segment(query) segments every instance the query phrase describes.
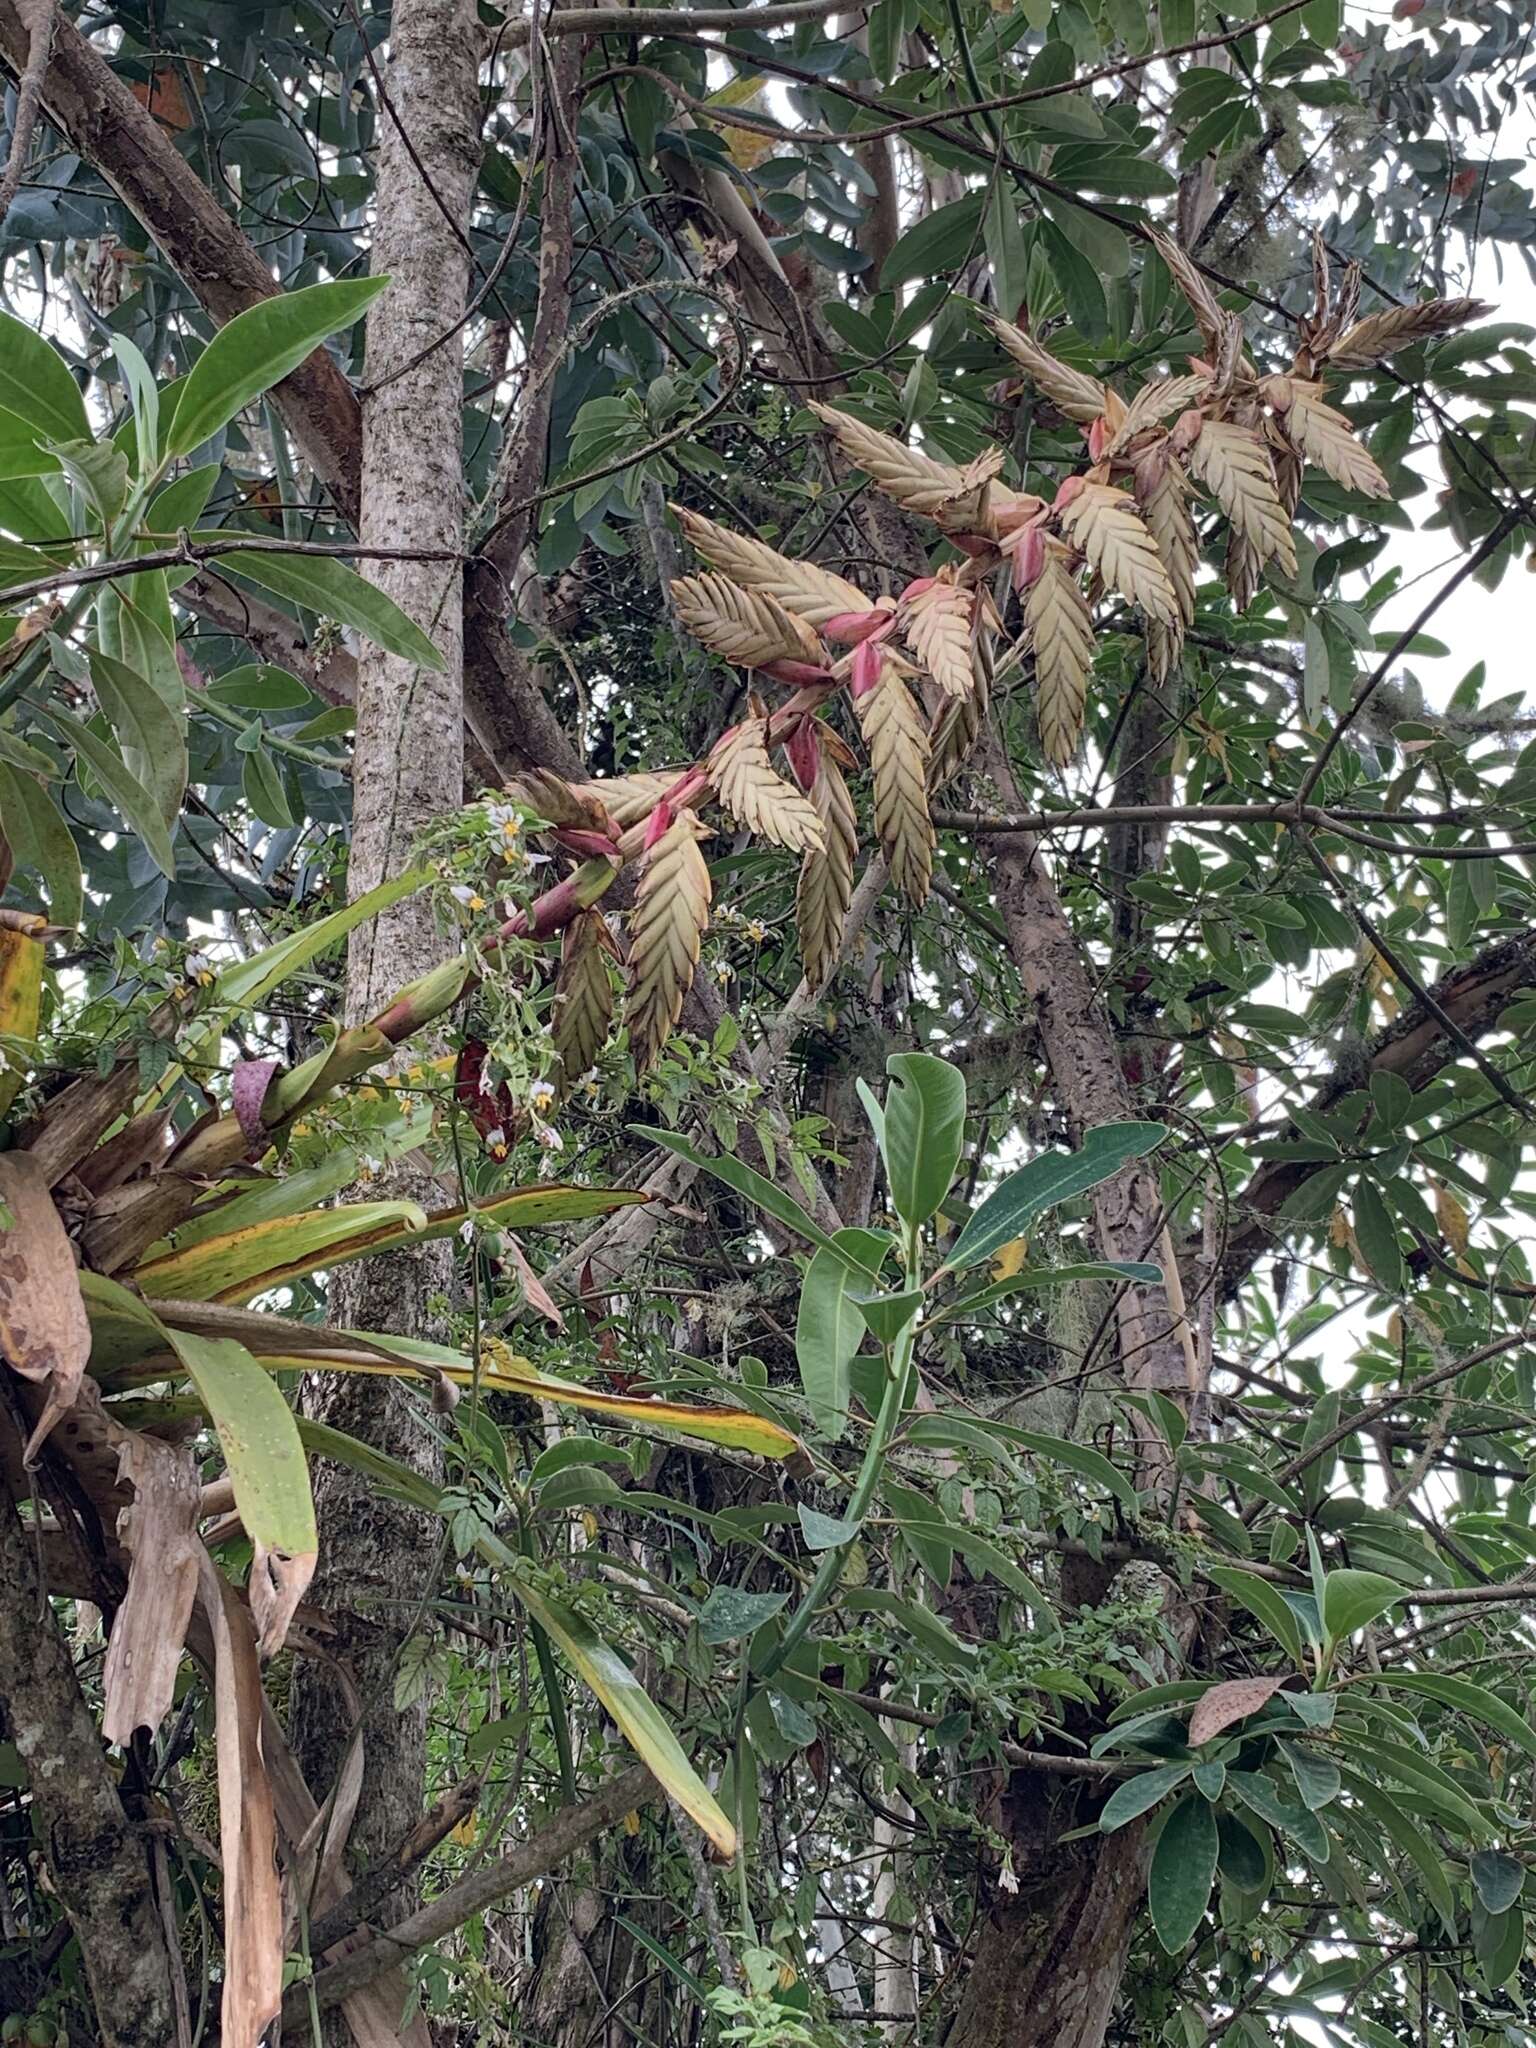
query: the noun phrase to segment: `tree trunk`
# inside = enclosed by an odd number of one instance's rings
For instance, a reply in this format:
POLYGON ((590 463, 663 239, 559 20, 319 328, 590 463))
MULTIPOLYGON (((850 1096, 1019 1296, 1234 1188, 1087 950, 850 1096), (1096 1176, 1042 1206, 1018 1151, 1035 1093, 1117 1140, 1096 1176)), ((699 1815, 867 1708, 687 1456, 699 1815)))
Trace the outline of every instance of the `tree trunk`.
MULTIPOLYGON (((372 547, 463 549, 462 336, 447 336, 465 304, 469 260, 464 235, 479 156, 478 32, 472 0, 397 0, 392 15, 386 104, 380 106, 374 270, 393 279, 369 314, 360 539, 372 547)), ((433 1588, 438 1549, 435 1526, 349 1471, 321 1462, 315 1472, 321 1560, 315 1595, 335 1622, 334 1653, 349 1667, 363 1702, 364 1781, 352 1838, 354 1861, 370 1863, 396 1844, 422 1812, 426 1703, 396 1712, 392 1690, 401 1642, 433 1588)), ((354 897, 407 865, 422 829, 459 807, 462 797, 462 571, 458 564, 401 560, 374 564, 371 577, 424 629, 445 659, 437 674, 365 644, 359 659, 350 890, 354 897)), ((407 1335, 428 1334, 432 1301, 452 1283, 453 1241, 390 1254, 338 1273, 331 1300, 336 1323, 407 1335)), ((437 964, 448 950, 425 899, 406 901, 353 933, 347 957, 346 1012, 353 1023, 375 1014, 401 985, 437 964)), ((436 1463, 416 1399, 389 1381, 314 1375, 304 1391, 307 1411, 424 1471, 436 1463)), ((334 1783, 353 1725, 340 1692, 321 1669, 296 1672, 294 1743, 317 1798, 334 1783)), ((408 1167, 367 1193, 439 1200, 441 1192, 408 1167)))
POLYGON ((151 1888, 144 1845, 135 1838, 38 1572, 32 1534, 21 1525, 4 1474, 0 1470, 0 1719, 29 1776, 32 1822, 55 1894, 77 1940, 99 2027, 101 2048, 164 2048, 177 2037, 170 1965, 151 1888))
POLYGON ((1022 1874, 1018 1894, 998 1897, 976 1945, 959 2007, 944 2048, 1102 2048, 1116 2000, 1144 1890, 1146 1863, 1144 1831, 1134 1824, 1104 1839, 1057 1849, 1047 1833, 1040 1867, 1022 1874))

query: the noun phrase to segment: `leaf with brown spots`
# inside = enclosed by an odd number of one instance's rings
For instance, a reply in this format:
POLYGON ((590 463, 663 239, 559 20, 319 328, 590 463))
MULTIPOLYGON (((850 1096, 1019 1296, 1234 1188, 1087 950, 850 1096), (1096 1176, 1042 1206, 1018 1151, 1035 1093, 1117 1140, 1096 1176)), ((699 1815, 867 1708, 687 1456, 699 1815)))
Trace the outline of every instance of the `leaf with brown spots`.
POLYGON ((1236 1722, 1256 1712, 1272 1698, 1283 1682, 1282 1676, 1244 1678, 1218 1683, 1205 1692, 1196 1703, 1189 1722, 1188 1741, 1190 1747, 1197 1748, 1236 1722))

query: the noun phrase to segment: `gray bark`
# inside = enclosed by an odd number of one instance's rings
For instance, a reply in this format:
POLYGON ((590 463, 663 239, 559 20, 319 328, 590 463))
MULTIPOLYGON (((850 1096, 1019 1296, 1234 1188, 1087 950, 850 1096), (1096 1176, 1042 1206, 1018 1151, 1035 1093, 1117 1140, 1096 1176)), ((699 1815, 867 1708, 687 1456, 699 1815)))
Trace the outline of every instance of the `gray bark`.
POLYGON ((78 1942, 104 2048, 162 2048, 177 2037, 171 1971, 151 1888, 146 1853, 125 1812, 92 1715, 81 1693, 69 1653, 40 1581, 32 1535, 19 1521, 4 1473, 0 1472, 0 1725, 14 1742, 29 1778, 32 1819, 56 1897, 78 1942))
MULTIPOLYGON (((380 111, 374 267, 394 280, 369 313, 360 532, 364 544, 430 550, 463 548, 462 336, 455 336, 408 370, 403 367, 443 334, 465 305, 469 260, 463 239, 479 156, 478 34, 473 0, 397 0, 392 16, 386 107, 380 111)), ((395 1712, 392 1681, 402 1639, 433 1589, 438 1547, 435 1526, 342 1468, 320 1463, 314 1474, 321 1548, 315 1595, 337 1627, 331 1646, 350 1669, 363 1701, 364 1781, 352 1838, 353 1862, 367 1865, 394 1846, 421 1814, 425 1768, 426 1704, 395 1712)), ((428 633, 446 661, 438 674, 365 645, 358 661, 353 834, 349 886, 354 897, 408 864, 421 830, 460 805, 463 782, 462 570, 456 563, 398 561, 375 564, 371 577, 428 633)), ((452 1284, 452 1240, 348 1267, 336 1276, 331 1309, 336 1323, 409 1335, 429 1333, 429 1301, 452 1284)), ((348 1022, 376 1015, 400 986, 437 964, 449 949, 425 901, 412 898, 352 934, 345 991, 348 1022)), ((392 1382, 313 1375, 303 1394, 307 1411, 425 1471, 435 1463, 417 1398, 392 1382)), ((321 1800, 334 1781, 353 1728, 342 1698, 323 1670, 309 1665, 295 1675, 294 1740, 305 1774, 321 1800)), ((436 1200, 441 1193, 405 1168, 367 1192, 436 1200)))

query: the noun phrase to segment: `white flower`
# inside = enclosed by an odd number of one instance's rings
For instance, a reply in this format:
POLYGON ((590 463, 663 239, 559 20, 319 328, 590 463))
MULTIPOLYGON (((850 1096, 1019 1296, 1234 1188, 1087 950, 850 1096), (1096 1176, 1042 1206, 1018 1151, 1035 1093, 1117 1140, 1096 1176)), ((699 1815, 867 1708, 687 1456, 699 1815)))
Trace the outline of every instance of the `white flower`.
POLYGON ((554 1153, 563 1150, 563 1141, 557 1131, 550 1125, 541 1125, 537 1133, 538 1143, 547 1152, 554 1153))
POLYGON ((534 1111, 541 1114, 549 1109, 554 1104, 556 1091, 552 1083, 547 1080, 539 1080, 532 1084, 529 1094, 530 1103, 534 1111))
POLYGON ((474 1218, 466 1218, 459 1228, 458 1235, 461 1242, 467 1246, 471 1244, 474 1238, 475 1230, 474 1218))
POLYGON ((475 893, 473 889, 464 884, 458 884, 451 887, 450 893, 457 902, 467 907, 473 904, 475 893))

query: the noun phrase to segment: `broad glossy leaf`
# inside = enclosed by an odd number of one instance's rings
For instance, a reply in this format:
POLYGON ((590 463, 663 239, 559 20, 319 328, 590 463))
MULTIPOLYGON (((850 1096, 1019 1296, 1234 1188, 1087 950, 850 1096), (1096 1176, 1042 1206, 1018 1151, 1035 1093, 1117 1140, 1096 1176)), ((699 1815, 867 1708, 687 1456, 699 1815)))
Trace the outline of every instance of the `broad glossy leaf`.
MULTIPOLYGON (((274 551, 236 550, 220 557, 219 567, 356 630, 390 653, 432 671, 442 671, 444 659, 427 635, 384 593, 337 557, 274 551)), ((227 534, 199 534, 194 538, 227 540, 227 534)))
POLYGON ((1310 1811, 1284 1797, 1269 1778, 1257 1773, 1228 1769, 1228 1785, 1240 1800, 1272 1825, 1290 1836, 1314 1863, 1323 1864, 1329 1860, 1331 1847, 1326 1827, 1310 1811))
POLYGON ((119 753, 88 727, 50 703, 45 714, 61 729, 75 749, 77 762, 83 760, 101 788, 126 822, 143 840, 157 866, 169 878, 174 878, 176 862, 170 835, 156 799, 130 771, 119 753))
POLYGON ((388 285, 387 276, 317 284, 268 299, 238 315, 221 328, 179 388, 174 413, 165 435, 166 456, 186 455, 209 439, 242 408, 296 369, 327 336, 351 324, 388 285))
POLYGON ((712 1589, 699 1612, 698 1623, 701 1641, 712 1646, 719 1646, 753 1634, 785 1606, 790 1597, 788 1592, 753 1592, 740 1587, 719 1585, 712 1589))
POLYGON ((1212 1567, 1207 1574, 1212 1581, 1236 1599, 1260 1620, 1297 1666, 1304 1668, 1305 1663, 1300 1626, 1294 1613, 1281 1594, 1269 1582, 1234 1567, 1212 1567))
MULTIPOLYGON (((847 1426, 850 1393, 849 1364, 865 1338, 865 1319, 849 1293, 857 1278, 842 1258, 827 1250, 817 1248, 802 1279, 795 1333, 796 1358, 802 1385, 818 1432, 831 1442, 840 1439, 847 1426)), ((833 1237, 861 1266, 877 1267, 890 1242, 883 1234, 875 1231, 843 1230, 833 1237)))
POLYGON ((1186 1948, 1205 1915, 1215 1874, 1219 1842, 1216 1817, 1210 1804, 1202 1797, 1190 1793, 1175 1807, 1161 1830, 1153 1854, 1148 1881, 1149 1907, 1159 1942, 1168 1954, 1180 1954, 1186 1948))
POLYGON ((960 1070, 939 1057, 920 1053, 897 1053, 886 1060, 890 1082, 885 1101, 882 1145, 892 1203, 902 1220, 913 1228, 927 1221, 943 1203, 957 1168, 963 1141, 966 1106, 966 1085, 960 1070))
POLYGON ((992 1256, 1003 1244, 1025 1234, 1030 1224, 1044 1212, 1114 1176, 1126 1163, 1153 1150, 1167 1134, 1167 1126, 1157 1123, 1127 1123, 1100 1126, 1086 1134, 1082 1147, 1074 1153, 1042 1155, 1018 1170, 981 1203, 965 1225, 944 1263, 956 1271, 992 1256))
POLYGON ((1451 1940, 1457 1939, 1457 1909, 1455 1896, 1439 1851, 1395 1796, 1389 1795, 1359 1772, 1345 1768, 1341 1775, 1353 1801, 1365 1809, 1380 1830, 1409 1860, 1417 1870, 1451 1940))
POLYGON ((83 878, 78 848, 49 788, 44 787, 32 773, 0 757, 0 813, 4 818, 6 836, 20 868, 40 883, 47 900, 50 923, 72 931, 80 921, 84 905, 83 878))
POLYGON ((1529 1755, 1536 1756, 1536 1731, 1522 1714, 1485 1687, 1456 1675, 1389 1670, 1364 1675, 1361 1682, 1426 1696, 1480 1721, 1529 1755))
POLYGON ((1503 1851, 1479 1850, 1470 1857, 1470 1871, 1478 1897, 1487 1913, 1494 1915, 1504 1913, 1521 1896, 1525 1879, 1525 1868, 1519 1859, 1503 1851))
POLYGON ((1303 1804, 1311 1811, 1316 1812, 1327 1806, 1337 1797, 1341 1782, 1337 1766, 1328 1758, 1316 1755, 1283 1740, 1277 1745, 1291 1771, 1303 1804))
POLYGON ((185 718, 170 706, 144 676, 99 648, 92 647, 88 654, 93 686, 102 709, 117 738, 126 767, 150 792, 168 829, 178 815, 186 785, 188 766, 185 718))
POLYGON ((218 1434, 243 1525, 254 1542, 299 1557, 315 1553, 318 1542, 306 1460, 294 1417, 271 1376, 243 1345, 231 1339, 209 1338, 169 1328, 167 1334, 218 1434))
MULTIPOLYGON (((93 431, 79 387, 60 353, 32 326, 8 313, 0 313, 0 405, 29 428, 35 425, 40 435, 63 441, 90 438, 93 431)), ((13 474, 35 474, 40 472, 19 470, 13 474)))
POLYGON ((1103 1833, 1114 1832, 1149 1810, 1190 1777, 1192 1766, 1188 1763, 1177 1763, 1156 1767, 1142 1772, 1117 1786, 1099 1815, 1098 1826, 1103 1833))
POLYGON ((1377 1573, 1341 1568, 1327 1574, 1322 1599, 1322 1621, 1328 1637, 1339 1640, 1354 1634, 1408 1596, 1407 1589, 1377 1573))

